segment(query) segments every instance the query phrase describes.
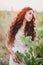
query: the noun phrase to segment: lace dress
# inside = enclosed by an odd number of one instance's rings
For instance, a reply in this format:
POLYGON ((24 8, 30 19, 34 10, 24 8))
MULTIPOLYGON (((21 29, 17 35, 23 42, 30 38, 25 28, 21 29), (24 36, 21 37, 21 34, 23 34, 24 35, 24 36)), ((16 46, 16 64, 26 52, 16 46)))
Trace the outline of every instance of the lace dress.
MULTIPOLYGON (((23 31, 20 29, 16 35, 16 37, 14 43, 14 47, 11 49, 15 52, 14 53, 17 51, 18 51, 24 54, 26 50, 27 51, 28 51, 28 47, 20 40, 19 36, 23 35, 23 31)), ((11 55, 10 56, 9 65, 24 65, 24 63, 23 62, 19 64, 19 63, 14 62, 11 55)))

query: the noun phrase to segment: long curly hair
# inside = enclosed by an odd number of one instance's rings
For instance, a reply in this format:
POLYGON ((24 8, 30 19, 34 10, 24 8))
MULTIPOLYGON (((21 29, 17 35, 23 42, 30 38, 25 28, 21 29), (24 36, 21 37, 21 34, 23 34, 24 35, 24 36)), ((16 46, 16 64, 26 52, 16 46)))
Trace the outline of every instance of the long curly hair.
MULTIPOLYGON (((7 43, 13 44, 13 43, 15 39, 15 37, 18 31, 21 27, 23 24, 23 22, 26 12, 33 9, 29 7, 26 7, 24 8, 18 13, 16 19, 15 17, 14 22, 13 20, 8 31, 8 38, 7 43)), ((34 15, 31 21, 32 22, 27 22, 24 30, 24 35, 27 36, 32 36, 32 40, 34 40, 34 38, 36 35, 34 29, 35 25, 34 27, 34 22, 35 20, 34 15)))

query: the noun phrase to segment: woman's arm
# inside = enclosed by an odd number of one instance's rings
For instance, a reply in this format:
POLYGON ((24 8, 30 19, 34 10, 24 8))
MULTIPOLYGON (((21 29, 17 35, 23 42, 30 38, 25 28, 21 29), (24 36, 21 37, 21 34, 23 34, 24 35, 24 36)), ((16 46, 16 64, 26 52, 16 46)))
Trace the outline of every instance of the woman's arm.
POLYGON ((7 38, 5 45, 9 53, 11 54, 13 61, 19 63, 17 56, 16 56, 12 50, 12 46, 9 42, 8 44, 8 40, 7 38))
POLYGON ((5 45, 9 53, 12 55, 13 53, 11 44, 6 41, 5 45))
POLYGON ((17 62, 17 58, 16 56, 12 50, 12 47, 15 39, 16 33, 17 33, 19 28, 21 27, 19 26, 17 21, 16 18, 11 22, 9 29, 7 33, 7 37, 5 45, 10 54, 12 55, 13 59, 15 59, 15 57, 17 62))
POLYGON ((15 23, 14 19, 11 23, 7 33, 7 37, 6 40, 5 45, 10 54, 13 55, 14 53, 12 50, 13 42, 14 40, 12 31, 13 32, 14 31, 13 28, 15 24, 15 23))

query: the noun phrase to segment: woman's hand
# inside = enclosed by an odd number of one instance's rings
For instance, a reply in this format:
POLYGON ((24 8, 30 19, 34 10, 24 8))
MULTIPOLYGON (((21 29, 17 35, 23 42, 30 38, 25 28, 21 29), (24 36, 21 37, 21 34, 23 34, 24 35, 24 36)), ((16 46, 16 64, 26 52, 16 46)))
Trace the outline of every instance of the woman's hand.
POLYGON ((17 57, 13 52, 12 54, 12 58, 14 62, 19 63, 19 61, 17 57))
POLYGON ((35 41, 39 41, 39 38, 35 37, 34 40, 35 41))

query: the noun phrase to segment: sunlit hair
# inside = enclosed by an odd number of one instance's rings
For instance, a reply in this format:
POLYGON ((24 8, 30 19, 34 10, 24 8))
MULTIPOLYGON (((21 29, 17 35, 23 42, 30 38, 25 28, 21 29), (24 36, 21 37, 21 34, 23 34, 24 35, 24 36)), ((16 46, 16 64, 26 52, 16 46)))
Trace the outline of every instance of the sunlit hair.
MULTIPOLYGON (((17 16, 14 20, 14 22, 13 20, 8 31, 8 41, 6 42, 13 44, 13 43, 15 39, 15 37, 18 31, 21 27, 23 24, 23 22, 26 12, 33 9, 29 7, 26 7, 24 8, 19 12, 17 16)), ((34 40, 35 35, 34 26, 34 22, 35 20, 34 15, 31 21, 32 22, 27 22, 24 30, 24 35, 27 36, 32 36, 32 40, 34 40), (30 29, 30 30, 29 31, 29 29, 30 29), (27 34, 26 35, 26 33, 27 33, 27 34)))

